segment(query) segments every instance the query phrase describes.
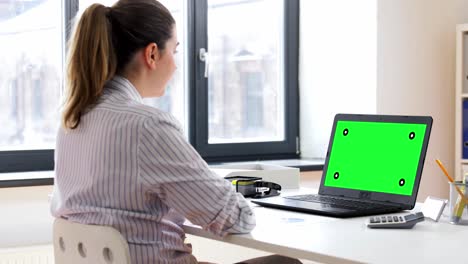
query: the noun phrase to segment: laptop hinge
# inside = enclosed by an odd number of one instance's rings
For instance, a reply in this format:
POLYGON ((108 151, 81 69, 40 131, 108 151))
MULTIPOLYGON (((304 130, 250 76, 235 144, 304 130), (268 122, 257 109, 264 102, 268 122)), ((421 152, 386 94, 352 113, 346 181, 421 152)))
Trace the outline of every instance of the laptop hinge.
POLYGON ((409 206, 404 204, 396 203, 388 201, 369 200, 369 201, 379 203, 390 206, 395 207, 397 207, 405 210, 410 208, 409 207, 409 206))
MULTIPOLYGON (((388 206, 391 206, 400 208, 404 210, 407 210, 412 209, 411 206, 410 206, 406 204, 396 203, 389 201, 384 201, 368 199, 362 199, 353 197, 349 197, 342 195, 335 195, 325 194, 326 195, 334 196, 336 197, 345 198, 351 200, 359 201, 363 202, 378 203, 388 206)), ((323 195, 325 195, 324 194, 320 194, 323 195)))
POLYGON ((393 206, 399 207, 400 208, 406 210, 412 209, 411 206, 410 206, 406 204, 397 203, 389 201, 378 201, 378 200, 375 202, 379 202, 393 206))

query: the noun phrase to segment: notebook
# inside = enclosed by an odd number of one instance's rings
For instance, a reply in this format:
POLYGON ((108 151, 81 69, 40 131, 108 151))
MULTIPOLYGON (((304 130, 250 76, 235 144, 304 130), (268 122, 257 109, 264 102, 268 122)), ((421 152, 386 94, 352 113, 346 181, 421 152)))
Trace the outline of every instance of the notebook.
POLYGON ((432 117, 426 116, 401 116, 338 114, 335 117, 318 194, 309 194, 261 199, 251 201, 262 206, 330 216, 343 217, 360 216, 409 210, 413 208, 415 204, 429 140, 432 124, 432 117))

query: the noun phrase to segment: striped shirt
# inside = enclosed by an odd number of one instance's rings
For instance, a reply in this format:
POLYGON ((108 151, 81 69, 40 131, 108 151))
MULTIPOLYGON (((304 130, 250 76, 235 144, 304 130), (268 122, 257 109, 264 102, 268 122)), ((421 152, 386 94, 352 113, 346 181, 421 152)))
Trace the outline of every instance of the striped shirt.
POLYGON ((234 190, 230 183, 212 172, 204 161, 185 139, 180 126, 173 116, 143 104, 142 99, 134 86, 124 77, 116 77, 107 83, 102 96, 97 104, 90 111, 83 115, 79 126, 73 130, 59 129, 55 153, 55 182, 51 208, 52 216, 68 218, 72 222, 111 226, 117 229, 128 240, 132 263, 197 263, 190 244, 184 244, 185 234, 181 226, 186 219, 219 236, 224 236, 229 233, 248 233, 255 227, 255 218, 253 212, 244 198, 234 190))

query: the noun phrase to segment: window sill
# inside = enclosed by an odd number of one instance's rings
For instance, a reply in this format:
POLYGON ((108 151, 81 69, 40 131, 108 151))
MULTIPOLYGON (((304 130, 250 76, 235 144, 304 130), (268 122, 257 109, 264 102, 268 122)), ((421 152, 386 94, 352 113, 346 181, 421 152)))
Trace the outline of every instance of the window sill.
POLYGON ((290 159, 268 160, 261 160, 249 161, 233 162, 209 163, 209 165, 222 165, 233 164, 254 163, 259 163, 277 165, 298 168, 302 171, 318 171, 323 170, 325 160, 320 158, 314 159, 290 159))
MULTIPOLYGON (((35 171, 31 172, 4 173, 0 173, 0 188, 21 187, 30 186, 34 186, 53 185, 54 181, 54 171, 35 171)), ((324 159, 282 159, 280 160, 247 161, 237 162, 209 163, 210 165, 231 164, 237 164, 257 162, 267 164, 279 165, 282 166, 298 168, 302 171, 318 171, 323 170, 324 163, 324 159)))
POLYGON ((35 186, 49 185, 53 185, 54 179, 54 171, 32 171, 28 172, 4 173, 0 173, 0 188, 18 187, 35 186))

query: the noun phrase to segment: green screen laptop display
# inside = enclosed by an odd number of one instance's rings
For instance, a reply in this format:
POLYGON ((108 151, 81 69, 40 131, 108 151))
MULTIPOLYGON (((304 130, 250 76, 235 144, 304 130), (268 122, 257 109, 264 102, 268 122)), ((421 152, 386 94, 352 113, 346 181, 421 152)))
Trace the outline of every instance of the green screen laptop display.
POLYGON ((427 126, 426 124, 395 123, 352 121, 338 121, 333 139, 324 186, 393 194, 411 196, 415 182, 420 158, 427 126))

